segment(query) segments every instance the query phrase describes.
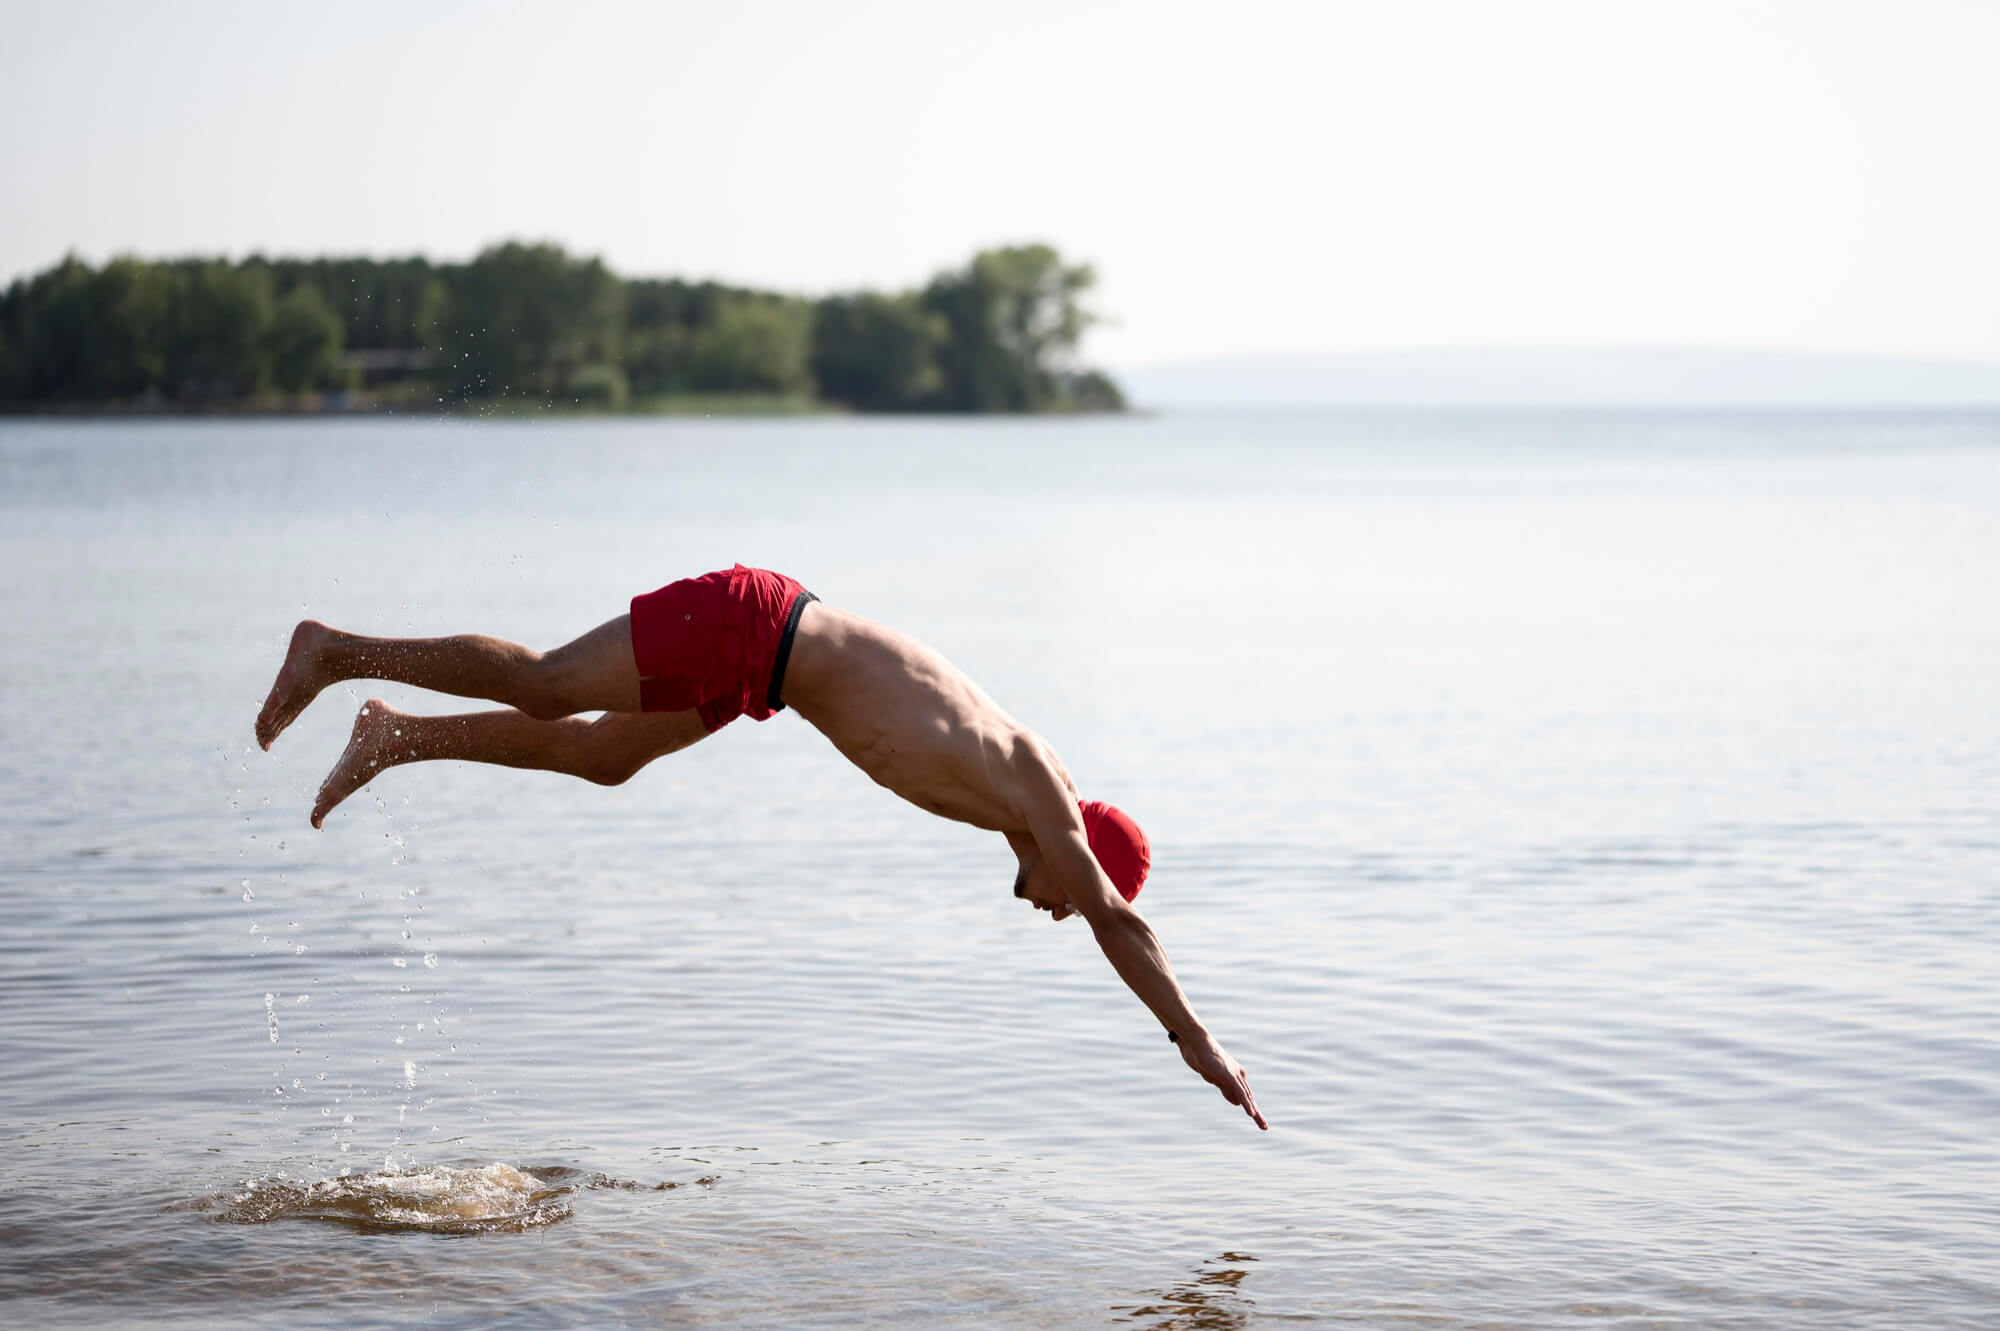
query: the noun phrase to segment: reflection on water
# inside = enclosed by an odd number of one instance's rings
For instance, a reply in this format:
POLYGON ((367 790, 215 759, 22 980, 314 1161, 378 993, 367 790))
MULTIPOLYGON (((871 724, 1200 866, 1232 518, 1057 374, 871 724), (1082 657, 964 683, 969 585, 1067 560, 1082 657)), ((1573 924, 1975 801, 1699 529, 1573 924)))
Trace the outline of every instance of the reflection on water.
POLYGON ((1118 1321, 1139 1323, 1149 1331, 1236 1331, 1247 1326, 1254 1301, 1241 1293, 1241 1285, 1249 1273, 1242 1264, 1258 1261, 1249 1254, 1225 1251, 1220 1257, 1198 1269, 1191 1277, 1149 1297, 1149 1303, 1111 1308, 1118 1321))

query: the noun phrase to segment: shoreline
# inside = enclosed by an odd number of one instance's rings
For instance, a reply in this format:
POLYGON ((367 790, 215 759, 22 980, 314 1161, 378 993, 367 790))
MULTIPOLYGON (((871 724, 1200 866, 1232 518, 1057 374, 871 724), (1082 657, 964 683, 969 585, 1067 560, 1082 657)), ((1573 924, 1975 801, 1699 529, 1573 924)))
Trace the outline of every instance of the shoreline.
POLYGON ((1145 408, 1082 408, 1015 412, 930 410, 868 411, 821 399, 772 395, 672 395, 614 407, 591 403, 559 403, 521 398, 422 403, 408 400, 326 401, 327 394, 286 401, 150 403, 42 403, 0 402, 0 419, 89 420, 259 419, 466 418, 689 418, 723 416, 742 418, 1009 419, 1076 417, 1145 417, 1160 414, 1145 408))

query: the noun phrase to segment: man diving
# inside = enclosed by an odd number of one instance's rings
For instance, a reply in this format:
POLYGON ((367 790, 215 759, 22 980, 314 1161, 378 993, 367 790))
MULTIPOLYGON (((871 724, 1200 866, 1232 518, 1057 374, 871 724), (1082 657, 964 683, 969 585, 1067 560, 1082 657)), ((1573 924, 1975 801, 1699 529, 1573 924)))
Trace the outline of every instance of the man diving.
POLYGON ((359 710, 350 740, 321 787, 310 818, 315 828, 345 798, 389 767, 428 759, 454 759, 562 772, 605 785, 620 784, 653 760, 688 746, 744 714, 762 722, 789 704, 875 782, 933 814, 1002 833, 1018 861, 1014 892, 1057 921, 1081 914, 1116 972, 1165 1027, 1189 1066, 1266 1129, 1244 1072, 1195 1015, 1153 930, 1131 905, 1149 870, 1150 848, 1138 826, 1113 806, 1080 799, 1072 778, 1047 742, 1008 716, 977 684, 931 648, 902 633, 824 604, 789 577, 739 565, 634 597, 629 612, 546 654, 478 634, 428 639, 364 638, 310 620, 299 623, 255 727, 265 750, 325 687, 348 679, 380 679, 503 704, 505 710, 419 717, 370 699, 359 710))

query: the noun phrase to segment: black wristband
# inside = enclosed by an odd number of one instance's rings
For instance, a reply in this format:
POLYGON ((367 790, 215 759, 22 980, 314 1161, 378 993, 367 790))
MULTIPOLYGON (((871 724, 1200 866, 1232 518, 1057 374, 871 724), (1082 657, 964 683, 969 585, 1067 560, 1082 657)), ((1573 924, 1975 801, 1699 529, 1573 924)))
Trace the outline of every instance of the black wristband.
POLYGON ((1179 1044, 1179 1037, 1177 1032, 1170 1030, 1166 1033, 1170 1043, 1179 1044))

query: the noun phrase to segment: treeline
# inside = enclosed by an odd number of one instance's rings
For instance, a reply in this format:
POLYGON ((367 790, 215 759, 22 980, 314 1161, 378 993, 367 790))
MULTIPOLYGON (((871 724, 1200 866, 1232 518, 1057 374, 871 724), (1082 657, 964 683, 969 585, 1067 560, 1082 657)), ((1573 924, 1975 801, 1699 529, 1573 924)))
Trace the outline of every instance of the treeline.
POLYGON ((557 246, 505 243, 461 265, 406 259, 113 260, 98 268, 72 257, 0 293, 0 404, 19 409, 102 406, 178 409, 258 405, 536 402, 617 410, 699 395, 748 395, 877 411, 1018 412, 1121 409, 1123 398, 1107 375, 1075 365, 1095 274, 1042 244, 987 250, 917 289, 893 293, 861 291, 816 299, 679 279, 620 279, 598 259, 572 256, 557 246))

